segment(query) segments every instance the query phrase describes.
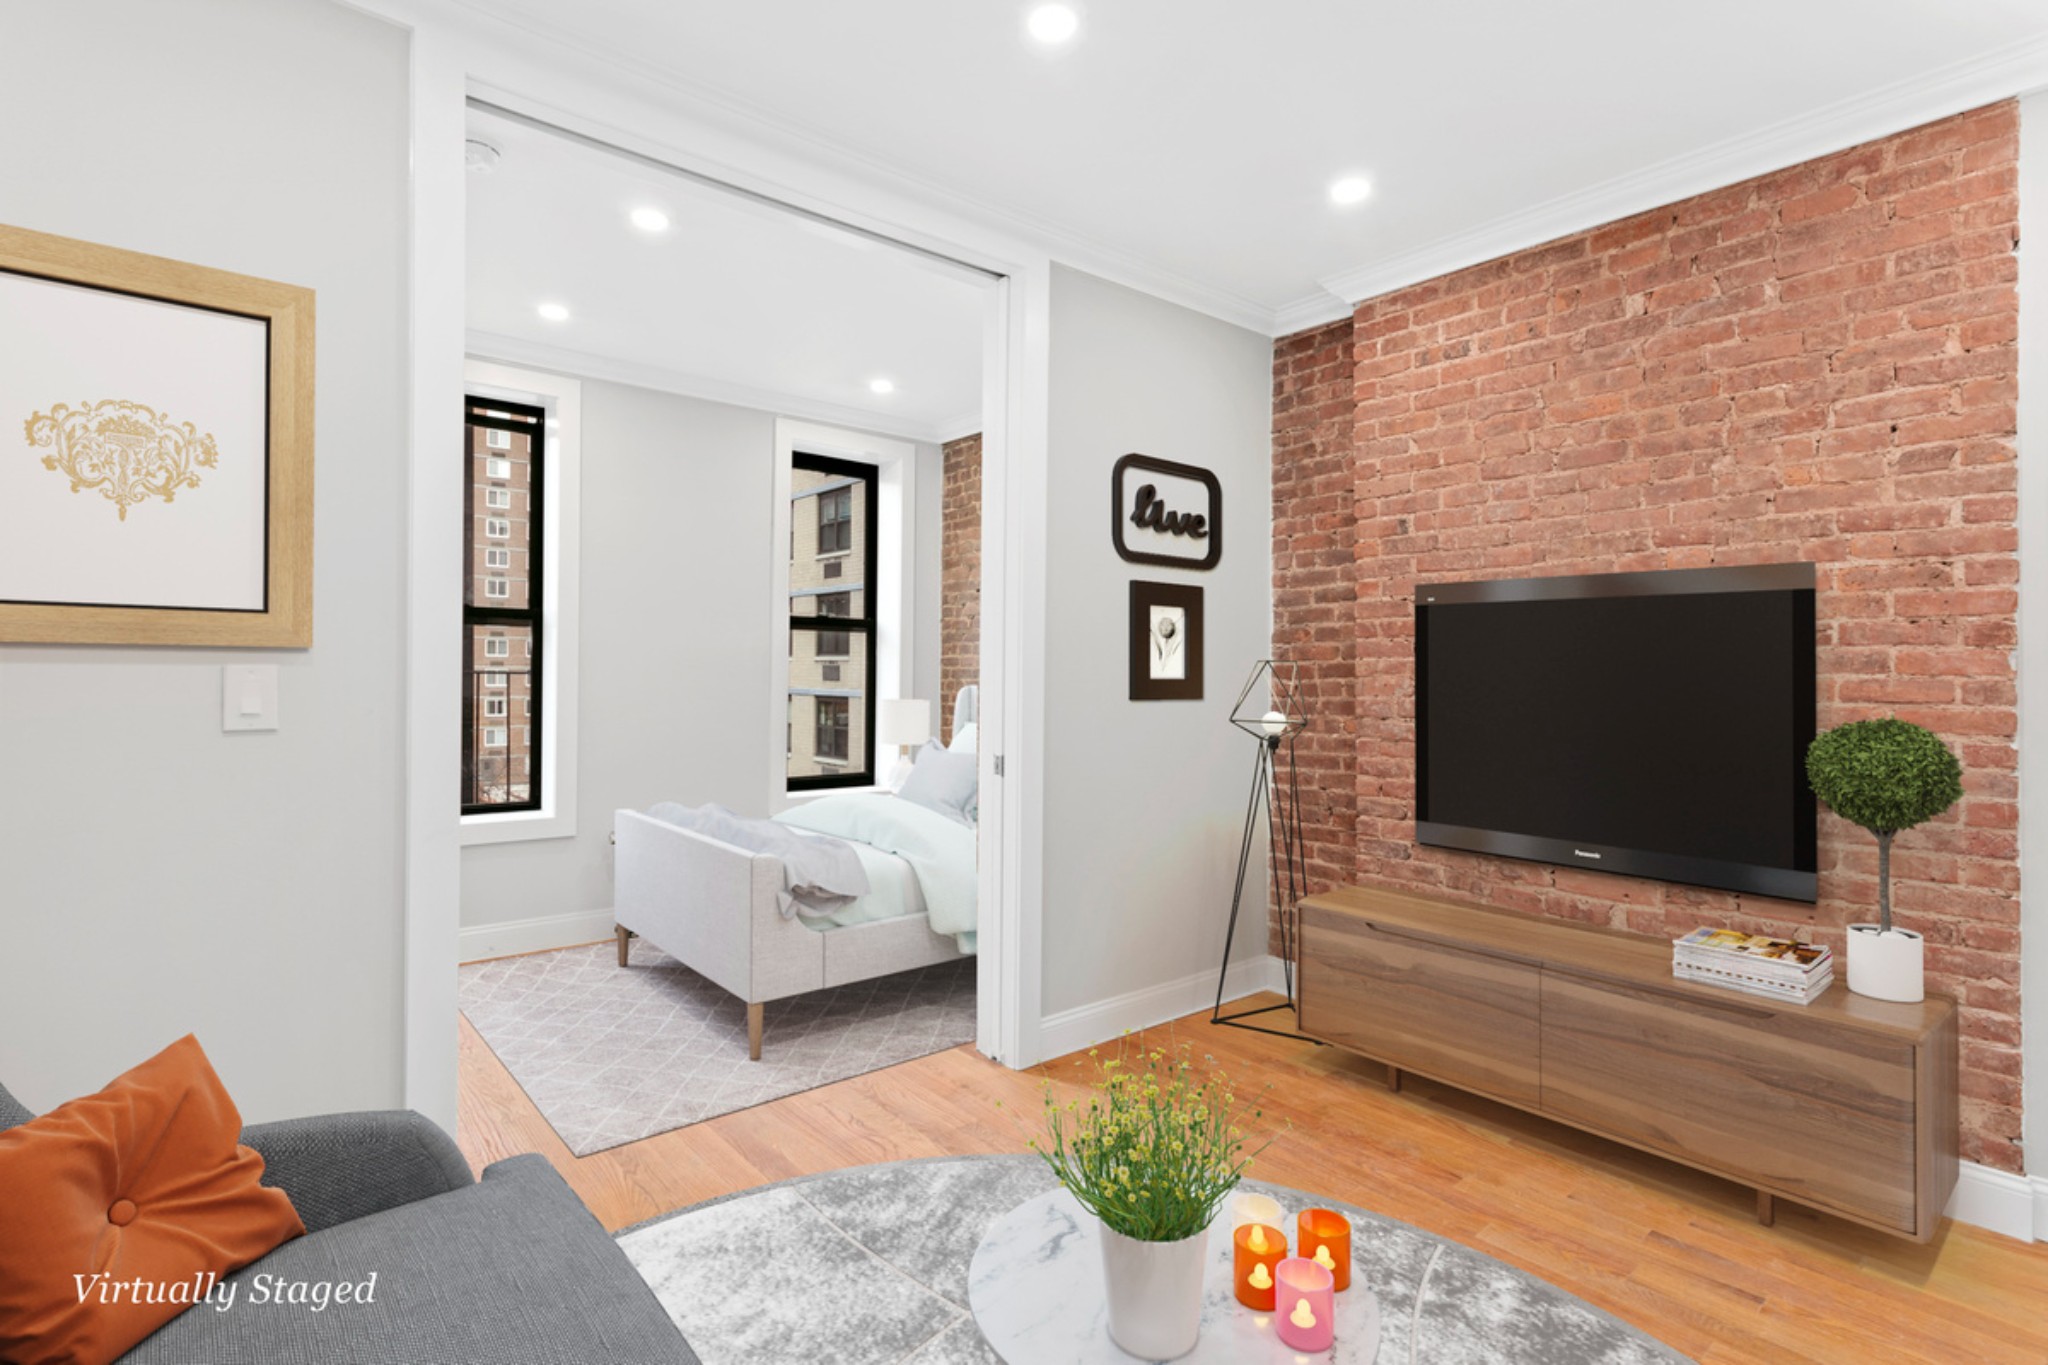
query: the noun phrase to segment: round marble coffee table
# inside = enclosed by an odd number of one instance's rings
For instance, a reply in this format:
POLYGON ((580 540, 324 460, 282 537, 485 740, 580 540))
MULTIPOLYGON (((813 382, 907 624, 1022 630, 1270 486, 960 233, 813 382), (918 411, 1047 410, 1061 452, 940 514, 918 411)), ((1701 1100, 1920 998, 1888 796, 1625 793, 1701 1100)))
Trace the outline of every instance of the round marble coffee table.
MULTIPOLYGON (((984 1268, 977 1254, 1004 1219, 1059 1189, 1044 1162, 1034 1156, 985 1156, 900 1162, 805 1177, 696 1206, 624 1232, 618 1241, 706 1365, 1003 1365, 977 1319, 984 1293, 969 1284, 984 1268)), ((1249 1180, 1240 1188, 1272 1196, 1291 1212, 1318 1202, 1351 1219, 1354 1286, 1338 1297, 1338 1332, 1348 1344, 1362 1344, 1361 1288, 1375 1295, 1383 1322, 1375 1365, 1683 1365, 1686 1358, 1570 1294, 1477 1251, 1361 1208, 1249 1180)), ((1098 1251, 1091 1245, 1065 1249, 1086 1287, 1060 1306, 1069 1318, 1095 1313, 1102 1298, 1098 1251)), ((1036 1355, 1010 1355, 1008 1365, 1068 1365, 1080 1357, 1056 1347, 1036 1355)), ((1289 1365, 1330 1359, 1286 1355, 1289 1365)))
MULTIPOLYGON (((969 1302, 975 1321, 990 1346, 1007 1362, 1070 1362, 1074 1365, 1126 1365, 1134 1359, 1110 1340, 1104 1298, 1099 1225, 1064 1188, 1031 1199, 997 1220, 974 1254, 969 1273, 969 1302)), ((1232 1238, 1220 1219, 1210 1234, 1200 1335, 1193 1351, 1178 1359, 1191 1365, 1290 1365, 1308 1359, 1338 1365, 1369 1365, 1377 1358, 1382 1320, 1375 1295, 1357 1279, 1337 1296, 1334 1346, 1311 1357, 1279 1341, 1271 1314, 1256 1313, 1237 1302, 1233 1291, 1232 1238)), ((1296 1205, 1283 1205, 1290 1216, 1319 1203, 1304 1196, 1296 1205)))

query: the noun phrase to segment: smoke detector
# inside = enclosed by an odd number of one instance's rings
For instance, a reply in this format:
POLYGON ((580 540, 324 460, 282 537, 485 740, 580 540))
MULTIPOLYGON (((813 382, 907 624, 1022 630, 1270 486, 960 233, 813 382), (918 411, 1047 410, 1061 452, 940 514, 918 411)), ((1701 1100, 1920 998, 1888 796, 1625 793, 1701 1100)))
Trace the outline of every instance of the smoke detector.
POLYGON ((468 171, 488 175, 496 170, 501 160, 501 154, 495 146, 479 139, 471 138, 465 142, 465 165, 468 171))

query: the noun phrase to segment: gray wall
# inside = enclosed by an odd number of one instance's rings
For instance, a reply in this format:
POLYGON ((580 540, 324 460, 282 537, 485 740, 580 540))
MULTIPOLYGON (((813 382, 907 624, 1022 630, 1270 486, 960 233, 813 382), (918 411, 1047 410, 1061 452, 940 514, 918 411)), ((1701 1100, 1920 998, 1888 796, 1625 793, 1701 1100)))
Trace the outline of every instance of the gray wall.
MULTIPOLYGON (((397 1104, 402 1097, 402 697, 407 431, 405 276, 408 75, 405 35, 360 13, 315 0, 220 0, 204 5, 125 0, 70 5, 0 2, 0 46, 9 56, 0 107, 0 222, 308 286, 318 292, 314 646, 307 652, 0 646, 0 1078, 36 1108, 91 1090, 187 1032, 196 1032, 248 1119, 397 1104), (280 664, 280 732, 222 734, 220 665, 254 659, 280 664)), ((20 429, 20 417, 0 414, 0 450, 20 429)))
MULTIPOLYGON (((1073 270, 1055 267, 1052 284, 1048 513, 1042 1005, 1048 1016, 1216 969, 1220 959, 1256 746, 1226 718, 1253 663, 1269 653, 1271 633, 1270 339, 1073 270), (1211 469, 1222 483, 1226 535, 1220 564, 1207 573, 1128 564, 1112 548, 1105 509, 1114 461, 1134 451, 1211 469), (1130 702, 1128 697, 1128 588, 1133 579, 1197 584, 1204 589, 1205 695, 1202 701, 1130 702)), ((1252 885, 1238 953, 1256 957, 1265 946, 1264 881, 1252 885)))
MULTIPOLYGON (((613 898, 610 828, 614 810, 672 800, 694 805, 715 801, 752 816, 772 810, 767 743, 777 699, 768 692, 774 417, 764 412, 585 378, 582 385, 578 761, 578 832, 575 837, 470 846, 462 854, 462 924, 469 928, 609 909, 613 898)), ((937 687, 939 449, 918 446, 916 678, 937 687)), ((464 952, 491 951, 474 938, 464 952)))

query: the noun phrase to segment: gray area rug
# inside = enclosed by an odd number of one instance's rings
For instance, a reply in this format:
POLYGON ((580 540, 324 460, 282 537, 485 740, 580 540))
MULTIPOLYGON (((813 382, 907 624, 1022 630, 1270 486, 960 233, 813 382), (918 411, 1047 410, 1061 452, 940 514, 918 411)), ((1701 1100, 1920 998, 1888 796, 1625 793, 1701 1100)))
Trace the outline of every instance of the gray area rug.
POLYGON ((467 965, 460 969, 460 1008, 572 1152, 581 1156, 970 1042, 975 1035, 975 961, 969 958, 768 1003, 763 1058, 748 1061, 745 1003, 637 938, 628 968, 617 967, 615 945, 603 944, 467 965))
MULTIPOLYGON (((899 1162, 798 1179, 702 1205, 626 1230, 618 1241, 707 1365, 999 1365, 968 1308, 968 1271, 985 1231, 1013 1207, 1054 1187, 1050 1173, 1035 1156, 996 1156, 899 1162)), ((1467 1247, 1348 1205, 1249 1180, 1243 1188, 1271 1194, 1289 1207, 1312 1201, 1346 1214, 1353 1224, 1354 1270, 1378 1297, 1384 1322, 1378 1365, 1689 1365, 1686 1357, 1565 1291, 1467 1247)))

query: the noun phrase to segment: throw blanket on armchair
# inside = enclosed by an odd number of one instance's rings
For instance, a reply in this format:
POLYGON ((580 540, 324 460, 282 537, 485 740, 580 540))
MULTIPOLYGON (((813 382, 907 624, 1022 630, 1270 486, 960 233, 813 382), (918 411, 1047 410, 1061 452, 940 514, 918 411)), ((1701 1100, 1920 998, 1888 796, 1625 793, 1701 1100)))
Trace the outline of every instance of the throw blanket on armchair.
POLYGON ((871 890, 867 874, 853 850, 835 839, 822 839, 799 833, 776 821, 744 818, 716 803, 693 809, 676 803, 659 803, 646 812, 653 818, 751 852, 777 857, 783 865, 784 884, 778 899, 782 915, 826 916, 846 908, 871 890))
POLYGON ((977 917, 976 830, 933 810, 892 796, 838 794, 808 801, 775 817, 782 824, 864 843, 904 859, 917 875, 934 933, 956 935, 962 953, 974 952, 977 917))

